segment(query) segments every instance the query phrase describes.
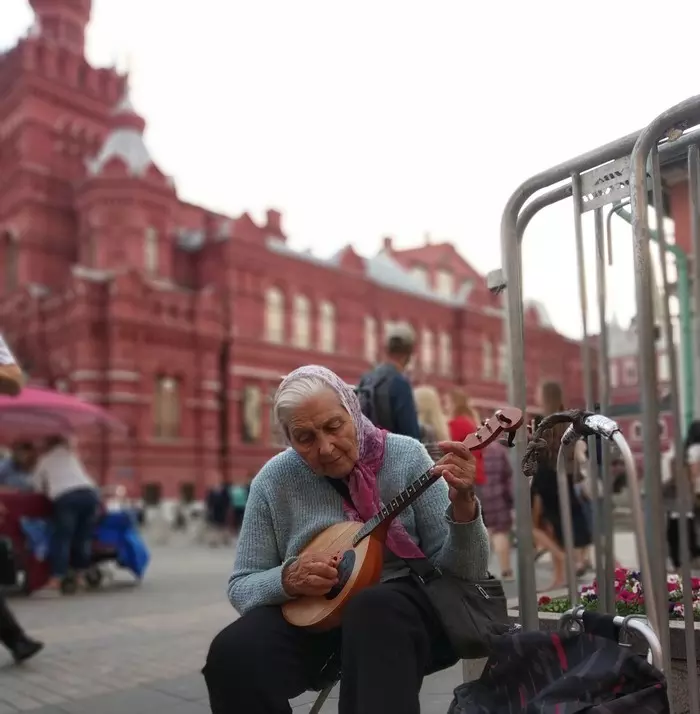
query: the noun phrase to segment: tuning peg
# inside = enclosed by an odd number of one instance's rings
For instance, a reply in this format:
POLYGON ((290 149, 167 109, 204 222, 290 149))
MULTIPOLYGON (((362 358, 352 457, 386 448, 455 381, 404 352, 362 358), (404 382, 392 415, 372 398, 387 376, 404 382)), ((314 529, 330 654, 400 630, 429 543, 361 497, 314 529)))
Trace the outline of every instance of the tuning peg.
POLYGON ((501 422, 507 424, 505 425, 510 425, 513 421, 505 415, 502 410, 497 410, 495 414, 496 418, 501 422))

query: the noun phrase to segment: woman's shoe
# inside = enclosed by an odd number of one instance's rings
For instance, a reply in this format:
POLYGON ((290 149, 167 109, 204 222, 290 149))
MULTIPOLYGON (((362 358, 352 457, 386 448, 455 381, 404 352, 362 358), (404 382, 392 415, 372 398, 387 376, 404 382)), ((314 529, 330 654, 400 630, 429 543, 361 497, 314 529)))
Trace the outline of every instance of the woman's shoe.
POLYGON ((24 662, 37 654, 44 648, 44 644, 25 635, 23 635, 11 649, 12 655, 16 663, 24 662))

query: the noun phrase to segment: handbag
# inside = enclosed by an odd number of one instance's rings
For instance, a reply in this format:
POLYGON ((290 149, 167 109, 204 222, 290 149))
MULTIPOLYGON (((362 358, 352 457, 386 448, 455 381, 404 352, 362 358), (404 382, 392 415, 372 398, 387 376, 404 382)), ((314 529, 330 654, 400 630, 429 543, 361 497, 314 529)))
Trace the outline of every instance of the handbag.
POLYGON ((507 600, 501 581, 487 573, 487 578, 476 581, 467 580, 442 571, 426 558, 403 560, 411 571, 413 579, 421 586, 437 615, 456 655, 462 659, 477 659, 487 656, 491 648, 491 640, 508 632, 510 628, 507 611, 507 600))
MULTIPOLYGON (((491 639, 509 631, 507 600, 501 581, 487 573, 487 578, 479 581, 470 581, 445 572, 433 565, 427 557, 412 559, 404 559, 414 581, 422 588, 438 617, 455 654, 462 659, 477 659, 487 656, 491 648, 491 639)), ((328 478, 329 483, 349 504, 353 505, 347 485, 343 482, 328 478)))

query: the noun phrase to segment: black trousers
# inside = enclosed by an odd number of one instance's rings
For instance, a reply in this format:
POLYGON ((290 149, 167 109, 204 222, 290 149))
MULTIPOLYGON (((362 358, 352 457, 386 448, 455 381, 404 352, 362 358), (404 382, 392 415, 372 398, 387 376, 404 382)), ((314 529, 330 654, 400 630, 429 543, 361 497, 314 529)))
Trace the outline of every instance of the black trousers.
POLYGON ((697 529, 700 518, 700 511, 696 510, 694 518, 685 516, 675 518, 667 516, 667 539, 670 558, 675 568, 681 567, 680 544, 680 523, 683 522, 688 530, 690 557, 695 558, 700 557, 700 545, 698 545, 697 529))
POLYGON ((279 607, 262 607, 251 611, 225 628, 213 639, 203 671, 209 693, 212 714, 288 714, 292 710, 287 702, 313 686, 320 670, 334 653, 339 652, 342 672, 338 714, 420 714, 419 693, 425 674, 451 665, 456 661, 442 628, 424 593, 408 578, 371 587, 359 593, 344 609, 342 629, 326 633, 314 633, 288 624, 283 618, 279 607))
POLYGON ((13 649, 20 639, 24 636, 24 632, 15 618, 8 606, 4 597, 0 594, 0 642, 10 649, 13 649))

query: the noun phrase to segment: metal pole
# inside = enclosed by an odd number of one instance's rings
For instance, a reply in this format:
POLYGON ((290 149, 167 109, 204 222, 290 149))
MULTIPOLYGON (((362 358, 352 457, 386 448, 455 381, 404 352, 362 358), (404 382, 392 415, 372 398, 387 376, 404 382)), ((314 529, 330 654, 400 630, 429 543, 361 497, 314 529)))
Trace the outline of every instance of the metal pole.
POLYGON ((567 446, 562 443, 559 448, 556 465, 556 472, 558 491, 558 497, 562 531, 566 561, 567 585, 571 606, 575 607, 578 602, 578 591, 577 584, 575 550, 572 513, 569 489, 569 478, 566 466, 566 452, 575 447, 575 443, 567 446))
MULTIPOLYGON (((661 637, 661 626, 659 618, 659 609, 656 590, 653 586, 651 559, 647 540, 645 536, 645 523, 640 486, 635 459, 627 441, 622 433, 618 431, 613 436, 613 441, 618 447, 628 475, 631 507, 637 546, 637 553, 643 590, 645 594, 645 608, 648 620, 659 637, 661 637)), ((668 594, 664 594, 664 604, 668 594)), ((665 627, 668 629, 668 620, 665 627)))
POLYGON ((670 671, 670 640, 668 610, 664 605, 667 600, 666 571, 661 540, 664 522, 662 510, 660 479, 660 432, 658 424, 659 407, 652 296, 651 292, 650 231, 648 220, 648 196, 646 164, 648 155, 663 133, 680 122, 700 116, 700 97, 693 97, 661 114, 641 132, 632 152, 630 162, 631 167, 630 182, 635 269, 635 287, 638 315, 639 356, 642 403, 642 424, 646 495, 647 533, 653 571, 652 586, 656 588, 659 611, 659 634, 664 652, 666 671, 670 671))
MULTIPOLYGON (((600 524, 602 532, 603 552, 596 551, 596 570, 601 555, 603 576, 598 582, 603 584, 600 594, 604 612, 615 613, 614 564, 614 544, 612 486, 610 475, 610 452, 609 443, 601 441, 602 463, 602 507, 600 511, 600 524)), ((596 265, 598 308, 600 328, 598 373, 599 381, 599 400, 601 413, 607 414, 610 398, 609 376, 610 372, 607 318, 607 296, 604 223, 602 208, 597 208, 595 212, 596 265)), ((591 486, 594 508, 599 502, 597 496, 600 490, 598 483, 595 487, 591 486)))
MULTIPOLYGON (((593 364, 588 333, 588 317, 586 287, 585 258, 583 243, 581 183, 579 174, 572 174, 572 181, 574 208, 574 221, 579 287, 579 297, 582 327, 581 345, 584 389, 587 409, 593 412, 595 403, 593 364)), ((598 557, 602 550, 600 537, 599 492, 599 475, 597 458, 596 439, 590 436, 587 440, 589 457, 588 466, 593 499, 592 507, 593 513, 592 538, 596 556, 596 576, 599 588, 604 588, 604 578, 602 558, 598 557)))
MULTIPOLYGON (((690 147, 688 154, 688 182, 690 222, 692 249, 692 284, 694 303, 693 319, 694 335, 694 371, 696 375, 700 375, 700 208, 698 204, 698 196, 700 192, 700 150, 697 145, 690 147)), ((693 408, 694 418, 700 418, 700 389, 694 393, 693 408)))
MULTIPOLYGON (((507 308, 505 313, 508 349, 511 367, 508 386, 509 402, 525 411, 527 406, 524 343, 524 330, 522 272, 522 254, 520 241, 511 239, 511 234, 504 230, 502 234, 502 252, 507 284, 507 308)), ((529 481, 521 476, 514 479, 516 522, 518 577, 518 599, 521 624, 527 630, 539 630, 534 555, 530 487, 529 481)), ((526 429, 516 431, 515 446, 513 452, 514 474, 520 475, 526 444, 526 429)))
MULTIPOLYGON (((682 439, 678 379, 678 371, 669 301, 669 288, 665 231, 663 223, 663 199, 661 179, 661 171, 658 150, 654 147, 651 155, 652 169, 653 203, 656 211, 657 233, 661 250, 661 263, 663 294, 662 308, 666 348, 669 362, 671 409, 674 426, 674 477, 677 488, 679 511, 681 570, 684 586, 684 616, 686 631, 690 630, 693 636, 686 638, 686 651, 688 666, 690 711, 694 714, 700 714, 700 697, 698 683, 697 667, 692 664, 696 662, 694 630, 693 599, 691 588, 684 585, 691 582, 691 559, 688 528, 686 526, 686 514, 692 510, 690 490, 688 480, 685 476, 683 438, 682 439)), ((666 560, 666 551, 664 547, 664 563, 666 560)), ((699 198, 696 192, 695 197, 696 204, 699 198)))

